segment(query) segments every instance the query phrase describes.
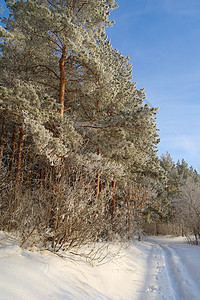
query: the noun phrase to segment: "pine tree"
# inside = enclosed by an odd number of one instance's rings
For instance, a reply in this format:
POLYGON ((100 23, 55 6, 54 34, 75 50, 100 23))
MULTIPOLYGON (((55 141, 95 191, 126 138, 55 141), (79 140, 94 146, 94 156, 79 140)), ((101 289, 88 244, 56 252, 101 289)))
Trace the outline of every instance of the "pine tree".
POLYGON ((179 173, 180 179, 186 179, 189 175, 190 171, 189 173, 189 167, 187 163, 183 158, 181 162, 178 159, 177 165, 178 175, 179 173))
POLYGON ((162 205, 165 218, 168 221, 172 220, 173 221, 176 210, 175 208, 176 204, 176 199, 177 199, 179 195, 179 191, 178 187, 179 183, 179 177, 177 168, 170 154, 167 151, 166 155, 162 154, 160 161, 161 167, 164 169, 166 178, 166 182, 165 182, 163 187, 163 191, 161 195, 162 201, 162 205))
POLYGON ((62 118, 65 109, 69 109, 71 104, 75 107, 74 103, 71 103, 70 99, 74 100, 74 94, 79 94, 82 87, 85 75, 85 69, 93 77, 93 81, 98 79, 98 64, 95 60, 96 41, 94 37, 97 33, 97 29, 103 26, 107 26, 111 24, 108 19, 109 10, 116 7, 115 1, 106 1, 102 0, 96 1, 92 0, 82 1, 58 1, 54 0, 50 1, 45 0, 41 1, 29 1, 7 1, 11 13, 8 20, 4 20, 9 34, 5 34, 5 41, 2 51, 5 55, 3 60, 6 70, 8 69, 7 63, 11 63, 11 70, 17 74, 20 79, 32 81, 36 82, 50 88, 53 96, 57 98, 60 105, 60 113, 62 118), (15 53, 12 60, 9 56, 9 48, 12 53, 15 53), (94 72, 94 67, 97 68, 94 72))
MULTIPOLYGON (((116 7, 114 1, 80 1, 7 1, 11 13, 8 20, 4 19, 7 27, 7 31, 3 30, 2 56, 1 63, 3 71, 2 74, 4 85, 15 84, 16 78, 28 84, 43 86, 43 90, 52 98, 56 99, 60 106, 60 116, 63 120, 64 111, 69 109, 73 112, 78 106, 77 97, 81 97, 80 92, 83 96, 83 90, 87 88, 89 78, 92 73, 92 80, 96 79, 91 70, 91 64, 97 66, 93 55, 93 61, 91 57, 96 47, 96 43, 94 37, 98 27, 110 25, 108 18, 108 9, 112 9, 116 7), (87 70, 91 74, 85 74, 87 70), (85 83, 82 77, 86 77, 85 83)), ((50 119, 48 121, 50 134, 61 138, 67 130, 67 125, 71 121, 71 113, 66 117, 61 126, 60 121, 52 123, 50 119)))
MULTIPOLYGON (((105 26, 111 25, 108 19, 108 11, 118 5, 113 1, 7 1, 11 14, 6 22, 7 30, 4 36, 5 42, 2 47, 3 57, 2 62, 5 72, 3 73, 4 79, 9 77, 9 81, 16 76, 11 76, 11 71, 21 80, 46 87, 45 92, 59 103, 60 116, 63 120, 64 112, 68 119, 75 122, 75 128, 91 128, 85 134, 91 141, 93 149, 100 150, 105 156, 108 152, 110 159, 119 160, 118 152, 123 148, 124 153, 121 157, 122 161, 126 161, 126 155, 134 158, 132 165, 129 158, 131 172, 138 171, 150 173, 152 168, 158 169, 158 162, 156 158, 155 147, 158 142, 156 130, 153 118, 155 111, 147 106, 143 107, 143 102, 145 95, 143 91, 138 91, 132 80, 132 67, 129 63, 127 58, 122 56, 118 51, 113 49, 105 34, 105 26), (20 39, 18 43, 12 41, 20 39), (111 143, 108 148, 108 139, 111 143), (8 69, 7 61, 10 65, 8 69), (93 138, 97 140, 92 142, 93 138), (9 75, 5 76, 8 71, 9 75)), ((50 129, 54 135, 61 130, 65 131, 60 124, 55 128, 49 119, 50 129)))
MULTIPOLYGON (((145 192, 140 183, 146 178, 156 182, 161 173, 156 147, 159 141, 156 125, 156 109, 144 104, 145 96, 144 90, 138 90, 132 80, 132 67, 128 59, 113 48, 106 35, 105 27, 113 24, 109 20, 109 11, 117 7, 115 0, 59 0, 17 0, 6 0, 11 15, 3 21, 6 27, 1 29, 1 46, 0 103, 2 126, 0 141, 1 153, 5 142, 5 127, 8 134, 7 147, 3 153, 9 156, 9 170, 16 168, 17 182, 28 182, 29 192, 31 184, 30 173, 35 176, 33 180, 40 180, 40 188, 48 189, 50 196, 49 209, 47 213, 45 226, 54 230, 53 245, 58 240, 59 224, 64 231, 66 210, 66 198, 70 201, 65 195, 68 188, 74 192, 73 196, 80 205, 77 220, 81 219, 81 206, 92 209, 94 217, 99 204, 98 216, 102 216, 103 210, 108 220, 107 227, 113 232, 122 225, 130 230, 130 212, 134 205, 134 199, 131 204, 127 199, 127 195, 134 182, 135 189, 145 192), (6 112, 8 120, 2 117, 6 112), (83 181, 88 186, 83 188, 83 181), (25 152, 24 145, 28 148, 25 152), (121 216, 119 221, 117 216, 121 216)), ((23 183, 22 193, 27 193, 26 187, 23 183)))

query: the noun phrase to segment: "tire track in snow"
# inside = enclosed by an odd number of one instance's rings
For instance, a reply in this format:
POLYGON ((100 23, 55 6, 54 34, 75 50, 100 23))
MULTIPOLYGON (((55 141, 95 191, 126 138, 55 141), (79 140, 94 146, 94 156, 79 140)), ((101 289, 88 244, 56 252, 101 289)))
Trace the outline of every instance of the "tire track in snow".
POLYGON ((195 296, 198 294, 199 289, 195 282, 196 281, 191 278, 191 274, 188 271, 185 266, 180 259, 179 254, 176 253, 176 251, 168 246, 164 246, 160 244, 159 245, 159 246, 162 250, 165 261, 166 267, 166 271, 168 275, 169 281, 173 290, 175 300, 198 300, 200 299, 195 296))
POLYGON ((166 264, 162 249, 157 243, 153 242, 145 242, 149 247, 149 254, 147 258, 147 263, 146 270, 148 271, 146 274, 144 282, 145 282, 144 287, 145 292, 146 296, 145 297, 140 299, 140 300, 144 300, 148 299, 149 300, 154 299, 161 300, 175 300, 173 289, 171 286, 170 281, 168 277, 168 273, 166 271, 166 264))

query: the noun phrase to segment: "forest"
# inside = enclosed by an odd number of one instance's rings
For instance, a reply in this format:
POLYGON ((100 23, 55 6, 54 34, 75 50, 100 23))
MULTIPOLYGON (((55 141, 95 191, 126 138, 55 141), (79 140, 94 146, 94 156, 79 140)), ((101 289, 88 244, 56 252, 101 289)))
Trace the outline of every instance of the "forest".
POLYGON ((163 154, 160 159, 157 153, 160 139, 156 121, 157 108, 150 107, 145 101, 146 97, 144 89, 138 89, 132 77, 132 66, 127 58, 113 47, 106 34, 106 28, 113 25, 109 12, 117 8, 117 3, 113 0, 5 0, 10 16, 1 15, 0 40, 0 220, 0 230, 18 233, 23 245, 40 245, 52 251, 65 250, 92 242, 103 241, 127 241, 136 235, 140 240, 141 234, 154 235, 163 234, 184 235, 193 243, 200 244, 200 178, 198 172, 188 165, 184 159, 175 163, 169 153, 163 154))

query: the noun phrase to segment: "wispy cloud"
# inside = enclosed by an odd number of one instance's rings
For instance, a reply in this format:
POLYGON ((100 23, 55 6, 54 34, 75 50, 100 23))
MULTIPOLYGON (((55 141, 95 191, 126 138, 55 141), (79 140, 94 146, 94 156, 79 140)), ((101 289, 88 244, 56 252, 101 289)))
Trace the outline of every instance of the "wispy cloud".
POLYGON ((174 161, 176 162, 181 159, 184 158, 188 164, 193 166, 193 167, 199 171, 200 171, 200 138, 197 138, 197 136, 187 135, 175 135, 171 136, 165 136, 162 140, 161 138, 161 142, 159 146, 159 155, 168 151, 171 155, 174 161))
MULTIPOLYGON (((129 12, 121 15, 121 20, 126 21, 131 18, 139 17, 149 13, 159 13, 160 10, 164 11, 171 14, 177 14, 190 17, 200 16, 200 1, 198 0, 189 0, 191 1, 185 0, 176 1, 174 0, 147 0, 140 3, 137 8, 137 1, 133 10, 129 10, 129 12)), ((120 0, 119 2, 119 8, 120 6, 120 0)))
POLYGON ((200 153, 199 152, 200 141, 196 140, 196 137, 193 137, 185 135, 184 136, 176 137, 176 140, 174 142, 174 147, 180 149, 182 149, 188 153, 189 155, 196 156, 200 153))
POLYGON ((193 17, 199 17, 200 15, 200 9, 195 9, 197 10, 193 9, 187 10, 185 9, 181 10, 181 9, 177 11, 177 13, 184 16, 193 17))
POLYGON ((200 5, 199 0, 192 0, 188 1, 188 0, 177 1, 171 0, 163 0, 158 2, 160 2, 160 8, 164 9, 167 12, 173 14, 177 14, 189 17, 196 17, 200 16, 200 5))
POLYGON ((168 149, 169 152, 174 154, 175 152, 175 156, 179 156, 179 158, 185 157, 186 156, 193 157, 194 159, 199 157, 200 153, 200 138, 195 137, 197 136, 187 135, 176 135, 172 136, 167 136, 161 140, 161 150, 164 148, 168 149))

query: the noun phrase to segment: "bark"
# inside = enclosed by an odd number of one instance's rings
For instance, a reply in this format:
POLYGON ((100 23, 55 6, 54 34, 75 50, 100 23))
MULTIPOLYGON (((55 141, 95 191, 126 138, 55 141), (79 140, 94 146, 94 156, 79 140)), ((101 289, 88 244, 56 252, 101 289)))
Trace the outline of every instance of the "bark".
POLYGON ((65 75, 65 65, 67 53, 67 50, 65 46, 62 49, 62 55, 60 59, 59 65, 60 69, 60 81, 59 98, 59 104, 63 105, 62 106, 62 108, 60 108, 60 112, 61 118, 63 118, 64 112, 64 100, 66 84, 65 75))
POLYGON ((20 169, 21 165, 22 153, 23 135, 24 137, 24 124, 22 124, 20 130, 19 138, 18 142, 17 157, 16 175, 16 181, 17 187, 19 183, 20 169))
POLYGON ((100 192, 100 173, 98 173, 96 177, 96 198, 98 199, 100 192))
POLYGON ((2 127, 0 139, 0 159, 2 157, 3 153, 3 141, 5 130, 6 115, 7 112, 5 112, 3 119, 2 127))
MULTIPOLYGON (((99 172, 98 172, 96 176, 96 198, 98 199, 100 192, 100 184, 101 178, 100 180, 101 176, 99 172)), ((97 154, 100 155, 100 150, 98 147, 97 152, 97 154)))
POLYGON ((113 194, 111 202, 111 214, 113 215, 115 209, 116 203, 116 192, 115 194, 116 187, 115 176, 112 181, 112 188, 113 194))
POLYGON ((16 139, 16 133, 17 127, 15 123, 13 126, 12 142, 12 153, 10 163, 10 170, 12 170, 14 162, 15 153, 16 139))

